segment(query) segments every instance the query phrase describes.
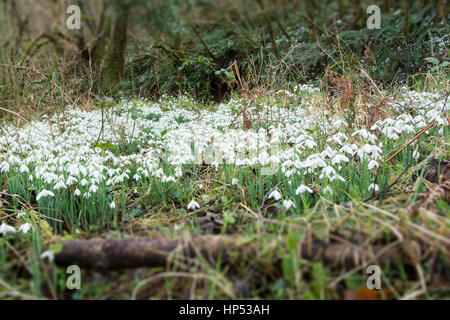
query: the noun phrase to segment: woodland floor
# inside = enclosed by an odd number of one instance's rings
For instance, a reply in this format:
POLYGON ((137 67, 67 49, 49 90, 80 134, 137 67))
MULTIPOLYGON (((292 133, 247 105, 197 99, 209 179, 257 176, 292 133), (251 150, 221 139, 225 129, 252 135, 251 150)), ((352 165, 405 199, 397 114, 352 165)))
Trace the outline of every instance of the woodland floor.
POLYGON ((448 94, 443 89, 432 92, 402 90, 394 95, 380 92, 373 96, 355 95, 349 103, 343 97, 332 99, 324 90, 310 86, 299 86, 289 91, 252 91, 216 105, 203 105, 187 97, 163 98, 158 102, 102 100, 91 106, 69 108, 29 122, 18 121, 1 127, 0 138, 0 299, 25 298, 72 299, 237 299, 241 298, 292 299, 450 299, 450 190, 448 94), (69 290, 66 285, 66 266, 81 265, 81 290, 69 290), (366 285, 369 265, 378 265, 381 270, 381 290, 369 290, 366 285))

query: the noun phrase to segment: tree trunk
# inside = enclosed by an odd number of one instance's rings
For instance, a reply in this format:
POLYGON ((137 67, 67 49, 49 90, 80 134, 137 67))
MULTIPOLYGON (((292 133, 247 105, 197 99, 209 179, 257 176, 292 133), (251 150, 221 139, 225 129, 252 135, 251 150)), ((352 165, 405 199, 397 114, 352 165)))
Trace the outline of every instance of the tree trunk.
POLYGON ((339 17, 342 18, 343 18, 344 15, 348 13, 348 6, 346 0, 338 0, 338 7, 339 17))
POLYGON ((445 3, 448 1, 442 0, 436 0, 436 12, 435 23, 438 24, 439 24, 445 21, 447 17, 446 12, 448 9, 448 3, 445 3))
MULTIPOLYGON (((164 238, 150 239, 105 239, 83 240, 70 240, 62 242, 62 250, 54 256, 56 264, 60 266, 67 266, 75 264, 82 267, 103 271, 127 268, 134 268, 166 266, 177 252, 177 258, 187 261, 194 258, 200 257, 211 263, 215 263, 218 257, 222 255, 222 262, 234 263, 233 261, 251 261, 255 262, 254 257, 261 253, 262 249, 258 243, 243 237, 216 235, 205 235, 186 239, 168 239, 164 238)), ((399 247, 386 251, 384 246, 380 245, 365 246, 360 246, 347 243, 327 243, 318 241, 303 241, 298 243, 299 256, 306 260, 322 261, 323 264, 335 269, 352 269, 358 266, 376 262, 378 263, 391 262, 401 259, 405 264, 411 265, 415 262, 409 257, 405 248, 399 247)), ((279 249, 265 252, 276 259, 280 256, 279 249)), ((281 247, 285 247, 284 242, 281 247)), ((268 246, 274 248, 278 246, 268 246)))
POLYGON ((317 38, 316 29, 314 23, 313 8, 314 2, 311 0, 305 0, 305 6, 307 19, 307 23, 308 29, 309 27, 311 41, 313 41, 315 42, 317 38))
POLYGON ((404 17, 403 34, 405 38, 408 38, 409 36, 409 30, 410 18, 410 14, 411 4, 412 0, 406 0, 404 5, 405 7, 404 17))
POLYGON ((384 0, 384 8, 385 12, 390 12, 391 10, 391 1, 389 0, 384 0))
POLYGON ((103 81, 102 90, 107 93, 111 93, 116 90, 117 84, 124 79, 125 65, 125 57, 127 42, 127 34, 128 20, 130 5, 120 2, 114 6, 116 14, 111 42, 110 50, 107 61, 105 77, 103 81))
POLYGON ((353 25, 354 29, 360 29, 364 27, 365 25, 365 8, 363 4, 362 0, 352 0, 352 5, 354 9, 354 13, 355 19, 354 17, 353 25))

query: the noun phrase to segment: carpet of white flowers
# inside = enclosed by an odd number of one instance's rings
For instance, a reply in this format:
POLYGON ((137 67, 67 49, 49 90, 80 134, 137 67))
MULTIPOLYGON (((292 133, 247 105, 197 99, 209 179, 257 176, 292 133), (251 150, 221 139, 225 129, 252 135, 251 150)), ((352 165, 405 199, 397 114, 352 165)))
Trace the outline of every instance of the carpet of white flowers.
MULTIPOLYGON (((13 125, 3 126, 0 132, 0 177, 8 188, 1 194, 10 196, 15 212, 23 222, 20 231, 28 232, 26 203, 35 207, 60 229, 62 224, 84 226, 117 219, 118 209, 125 207, 126 197, 134 192, 142 195, 148 192, 154 197, 165 197, 165 186, 182 189, 179 204, 191 211, 202 206, 201 195, 202 186, 193 186, 193 180, 189 180, 188 186, 182 183, 187 169, 207 163, 217 171, 226 170, 225 178, 230 187, 242 186, 248 190, 254 208, 269 189, 268 200, 281 202, 285 209, 300 214, 319 195, 336 202, 357 194, 361 197, 369 196, 387 184, 390 174, 380 175, 375 182, 376 171, 385 165, 386 155, 397 149, 434 119, 438 123, 424 135, 445 135, 446 120, 442 112, 449 109, 438 94, 411 92, 404 92, 402 98, 395 101, 396 115, 378 122, 369 128, 358 128, 349 124, 342 116, 317 109, 314 100, 319 89, 308 86, 300 86, 291 92, 282 92, 281 95, 302 96, 302 104, 290 109, 267 105, 262 110, 255 108, 248 109, 254 120, 254 130, 243 130, 241 124, 244 101, 234 100, 221 104, 213 111, 191 108, 185 100, 165 98, 160 103, 143 101, 125 102, 103 110, 83 111, 77 108, 67 109, 64 120, 56 114, 50 119, 43 119, 19 128, 13 125), (248 179, 250 168, 259 170, 256 179, 248 179), (260 182, 270 180, 271 184, 262 191, 260 182), (406 107, 414 109, 414 115, 406 111, 406 107)), ((398 158, 405 163, 420 157, 420 143, 415 143, 408 147, 398 158)), ((19 228, 3 223, 0 233, 14 232, 19 228)))

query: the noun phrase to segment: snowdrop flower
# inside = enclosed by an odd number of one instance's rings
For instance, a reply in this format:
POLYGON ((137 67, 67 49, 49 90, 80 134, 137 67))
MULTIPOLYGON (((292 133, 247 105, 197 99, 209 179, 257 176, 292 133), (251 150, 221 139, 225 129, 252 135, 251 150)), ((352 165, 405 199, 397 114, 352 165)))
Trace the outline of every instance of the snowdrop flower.
POLYGON ((284 206, 286 210, 288 210, 292 207, 294 208, 296 207, 294 202, 291 200, 284 200, 283 202, 283 206, 284 206))
POLYGON ((323 189, 324 192, 329 194, 332 195, 333 194, 333 190, 329 187, 331 186, 328 186, 323 189))
POLYGON ((47 259, 50 261, 54 261, 54 257, 55 255, 54 251, 50 250, 46 250, 48 251, 43 252, 40 257, 42 260, 47 259))
POLYGON ((370 185, 369 185, 368 189, 369 191, 374 190, 375 192, 379 191, 379 186, 377 184, 373 183, 370 185))
POLYGON ((9 171, 10 170, 10 166, 8 162, 4 161, 1 163, 0 164, 0 172, 5 173, 9 171))
POLYGON ((281 195, 279 191, 277 190, 275 190, 271 192, 268 197, 269 199, 273 199, 272 198, 276 200, 277 201, 281 199, 281 195))
POLYGON ((342 175, 336 174, 330 177, 330 181, 332 182, 337 179, 343 182, 347 181, 341 176, 342 175))
POLYGON ((89 187, 89 192, 92 193, 96 193, 98 189, 99 188, 95 185, 91 185, 90 189, 89 187))
POLYGON ((370 160, 368 164, 368 168, 369 170, 373 170, 375 168, 379 168, 379 166, 378 162, 377 162, 374 160, 370 160))
POLYGON ((343 161, 345 162, 349 162, 350 160, 345 156, 341 154, 336 154, 332 160, 332 165, 334 165, 338 164, 343 161))
POLYGON ((314 147, 318 145, 312 140, 309 139, 305 141, 306 146, 310 149, 314 148, 314 147))
POLYGON ((415 151, 414 149, 412 156, 414 159, 418 159, 420 155, 419 151, 416 149, 415 151))
POLYGON ((176 181, 175 177, 171 176, 167 177, 168 176, 163 176, 161 180, 162 183, 172 182, 176 182, 176 181))
POLYGON ((38 195, 37 194, 36 201, 38 201, 42 198, 47 197, 54 197, 54 193, 50 191, 46 190, 41 191, 38 195))
POLYGON ((67 178, 66 185, 70 185, 69 186, 74 184, 75 183, 79 181, 75 178, 76 177, 70 176, 67 178))
POLYGON ((348 145, 343 146, 340 150, 340 152, 345 152, 351 155, 353 155, 355 151, 348 145))
POLYGON ((116 207, 116 206, 115 202, 111 202, 110 206, 108 206, 112 209, 115 209, 116 207))
POLYGON ((59 181, 54 187, 55 190, 64 189, 66 189, 66 186, 64 182, 63 181, 59 181))
POLYGON ((81 191, 77 188, 74 192, 75 196, 80 196, 81 195, 81 191))
POLYGON ((29 169, 25 164, 21 164, 20 168, 19 169, 20 172, 23 173, 29 173, 29 169))
POLYGON ((18 230, 23 233, 25 234, 29 233, 28 232, 31 228, 31 224, 29 223, 24 223, 26 224, 22 224, 19 228, 18 230))
POLYGON ((200 205, 194 200, 190 200, 192 201, 188 204, 187 209, 190 210, 194 210, 200 208, 200 205))
POLYGON ((237 178, 233 178, 232 181, 232 185, 237 185, 239 181, 237 178))
POLYGON ((296 190, 296 195, 302 194, 307 191, 307 192, 312 193, 313 193, 313 190, 307 186, 305 185, 300 185, 296 190))
POLYGON ((16 229, 15 228, 4 223, 0 226, 0 234, 2 234, 6 235, 10 233, 15 233, 16 231, 16 229))
POLYGON ((19 213, 18 212, 17 217, 19 219, 25 217, 26 215, 25 211, 23 211, 19 213))
POLYGON ((175 176, 177 177, 181 177, 182 175, 182 171, 181 167, 176 167, 175 170, 175 176))

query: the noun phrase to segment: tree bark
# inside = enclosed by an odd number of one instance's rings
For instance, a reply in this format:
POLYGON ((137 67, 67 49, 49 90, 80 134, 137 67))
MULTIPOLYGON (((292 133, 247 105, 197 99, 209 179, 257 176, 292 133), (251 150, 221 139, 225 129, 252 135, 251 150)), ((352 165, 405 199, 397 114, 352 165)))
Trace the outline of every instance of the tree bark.
MULTIPOLYGON (((215 235, 205 235, 187 239, 121 239, 71 240, 62 242, 62 250, 54 256, 56 264, 61 266, 76 265, 101 271, 128 268, 167 266, 174 254, 178 252, 184 260, 200 257, 212 263, 221 255, 222 263, 228 262, 254 259, 263 249, 256 242, 242 237, 215 235)), ((393 262, 397 259, 401 259, 406 264, 414 264, 400 245, 386 252, 384 245, 375 245, 370 247, 354 245, 345 243, 326 243, 319 241, 306 241, 298 244, 299 255, 302 259, 311 260, 319 260, 329 267, 336 269, 349 269, 370 263, 393 262)), ((278 250, 283 250, 277 245, 272 245, 273 251, 263 250, 273 256, 274 261, 278 260, 281 254, 278 250)), ((286 245, 282 243, 282 248, 286 245)))
POLYGON ((311 0, 305 0, 305 6, 307 19, 307 23, 308 29, 309 27, 311 41, 315 42, 317 38, 316 30, 314 22, 313 10, 314 2, 311 0))
POLYGON ((338 0, 338 11, 340 18, 343 18, 344 15, 348 13, 348 6, 346 0, 338 0))
POLYGON ((110 49, 107 61, 105 77, 104 78, 102 88, 105 93, 111 93, 117 89, 116 87, 119 82, 123 80, 125 69, 125 60, 127 41, 128 20, 130 8, 130 5, 119 2, 115 5, 116 18, 114 23, 110 49))
POLYGON ((403 34, 405 38, 408 38, 409 36, 409 30, 410 18, 410 14, 411 4, 412 0, 406 0, 404 4, 405 10, 404 15, 403 34))

